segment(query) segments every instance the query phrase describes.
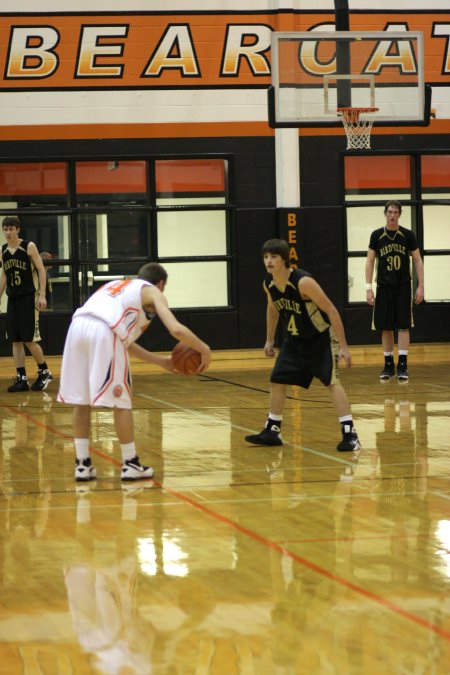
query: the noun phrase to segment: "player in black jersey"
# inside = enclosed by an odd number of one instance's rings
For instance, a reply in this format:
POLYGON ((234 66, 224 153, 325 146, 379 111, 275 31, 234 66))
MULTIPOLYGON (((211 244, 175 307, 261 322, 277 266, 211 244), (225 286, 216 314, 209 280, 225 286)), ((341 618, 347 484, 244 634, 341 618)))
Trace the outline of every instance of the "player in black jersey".
POLYGON ((52 375, 48 369, 41 346, 38 344, 41 339, 39 331, 39 310, 45 309, 47 305, 45 294, 46 284, 46 275, 44 266, 36 246, 33 242, 19 238, 20 222, 17 216, 8 216, 2 220, 2 230, 7 242, 1 248, 0 299, 5 291, 8 297, 7 310, 7 337, 12 340, 12 351, 17 373, 15 382, 8 388, 8 392, 21 392, 30 390, 26 374, 24 345, 26 345, 38 365, 38 376, 31 386, 32 391, 43 391, 52 379, 52 375))
POLYGON ((407 358, 410 341, 410 329, 413 325, 412 312, 412 294, 410 257, 414 262, 418 283, 414 300, 416 305, 424 300, 424 277, 423 264, 415 235, 412 231, 398 225, 402 209, 401 203, 395 200, 386 202, 384 210, 387 225, 372 232, 370 239, 366 265, 366 298, 368 303, 374 306, 372 328, 382 331, 382 343, 384 351, 385 365, 380 374, 380 381, 387 381, 395 375, 394 354, 395 330, 398 330, 398 353, 397 376, 399 382, 407 382, 409 378, 407 367, 407 358), (377 262, 376 279, 377 287, 375 295, 372 289, 372 283, 375 261, 377 262))
POLYGON ((351 367, 351 358, 345 336, 343 324, 336 308, 316 281, 304 270, 291 268, 289 257, 289 246, 285 240, 271 239, 263 245, 262 252, 267 274, 263 284, 267 297, 267 335, 264 350, 267 357, 275 357, 274 344, 276 329, 280 315, 286 327, 286 336, 282 344, 271 375, 270 408, 265 427, 259 434, 245 436, 248 442, 258 445, 278 446, 283 444, 281 433, 282 416, 286 398, 286 385, 296 385, 308 389, 315 376, 327 387, 338 414, 342 432, 342 440, 336 448, 341 451, 356 451, 360 446, 347 396, 339 380, 339 360, 343 357, 347 366, 351 367))

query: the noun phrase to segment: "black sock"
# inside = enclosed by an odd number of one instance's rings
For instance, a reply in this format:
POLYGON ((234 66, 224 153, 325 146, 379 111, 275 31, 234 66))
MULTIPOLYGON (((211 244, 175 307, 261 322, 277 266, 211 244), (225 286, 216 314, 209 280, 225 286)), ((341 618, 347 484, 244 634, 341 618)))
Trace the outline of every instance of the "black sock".
POLYGON ((17 375, 21 377, 22 378, 26 378, 26 371, 25 367, 19 367, 15 370, 17 370, 17 375))
POLYGON ((48 369, 48 367, 45 361, 41 364, 38 364, 38 369, 42 371, 48 369))

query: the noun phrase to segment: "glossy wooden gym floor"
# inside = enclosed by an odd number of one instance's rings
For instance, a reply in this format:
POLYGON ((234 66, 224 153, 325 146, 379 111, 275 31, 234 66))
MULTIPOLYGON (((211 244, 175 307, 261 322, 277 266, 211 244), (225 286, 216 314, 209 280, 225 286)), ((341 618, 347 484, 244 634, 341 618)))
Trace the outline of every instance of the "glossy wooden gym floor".
MULTIPOLYGON (((1 566, 0 671, 8 675, 82 675, 91 673, 152 675, 450 674, 450 344, 411 346, 409 384, 379 383, 380 348, 353 348, 354 368, 341 372, 363 446, 357 458, 334 450, 341 432, 325 389, 316 381, 308 392, 291 389, 284 417, 284 448, 266 449, 248 446, 243 435, 262 428, 268 403, 270 361, 258 350, 215 353, 211 369, 203 376, 179 377, 134 362, 136 440, 141 460, 155 467, 155 481, 123 486, 120 481, 120 454, 109 411, 93 413, 92 456, 99 478, 89 485, 75 484, 70 407, 55 403, 60 359, 48 359, 56 378, 45 393, 6 394, 14 370, 11 358, 0 359, 1 498, 0 503, 1 566)), ((27 360, 28 375, 34 376, 32 359, 27 360)))

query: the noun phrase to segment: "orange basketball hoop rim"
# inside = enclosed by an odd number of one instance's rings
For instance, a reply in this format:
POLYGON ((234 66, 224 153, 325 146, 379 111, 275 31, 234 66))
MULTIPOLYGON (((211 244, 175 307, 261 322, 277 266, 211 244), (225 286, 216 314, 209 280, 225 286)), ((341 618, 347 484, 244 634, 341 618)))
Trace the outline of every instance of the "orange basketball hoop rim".
POLYGON ((366 113, 366 114, 378 112, 379 108, 375 107, 337 107, 337 112, 341 114, 348 122, 355 123, 359 121, 360 115, 366 113))

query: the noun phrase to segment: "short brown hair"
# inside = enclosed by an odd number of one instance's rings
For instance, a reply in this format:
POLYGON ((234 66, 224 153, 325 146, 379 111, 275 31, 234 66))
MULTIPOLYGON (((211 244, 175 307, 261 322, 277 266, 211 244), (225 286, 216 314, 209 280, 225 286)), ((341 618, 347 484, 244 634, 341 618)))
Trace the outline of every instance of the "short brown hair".
POLYGON ((389 207, 393 207, 399 210, 400 215, 402 211, 402 207, 401 203, 397 200, 390 200, 386 202, 384 209, 384 213, 385 215, 389 207))
POLYGON ((161 281, 167 282, 168 274, 163 266, 156 262, 150 262, 143 265, 139 270, 138 274, 138 278, 149 282, 155 285, 161 281))
POLYGON ((280 255, 285 262, 286 269, 290 267, 289 254, 289 247, 288 243, 284 240, 280 239, 270 239, 265 242, 262 247, 262 255, 264 256, 265 253, 271 253, 276 255, 280 255))
POLYGON ((20 221, 18 217, 16 216, 7 216, 3 219, 2 223, 2 227, 9 227, 13 226, 17 228, 20 228, 20 221))

